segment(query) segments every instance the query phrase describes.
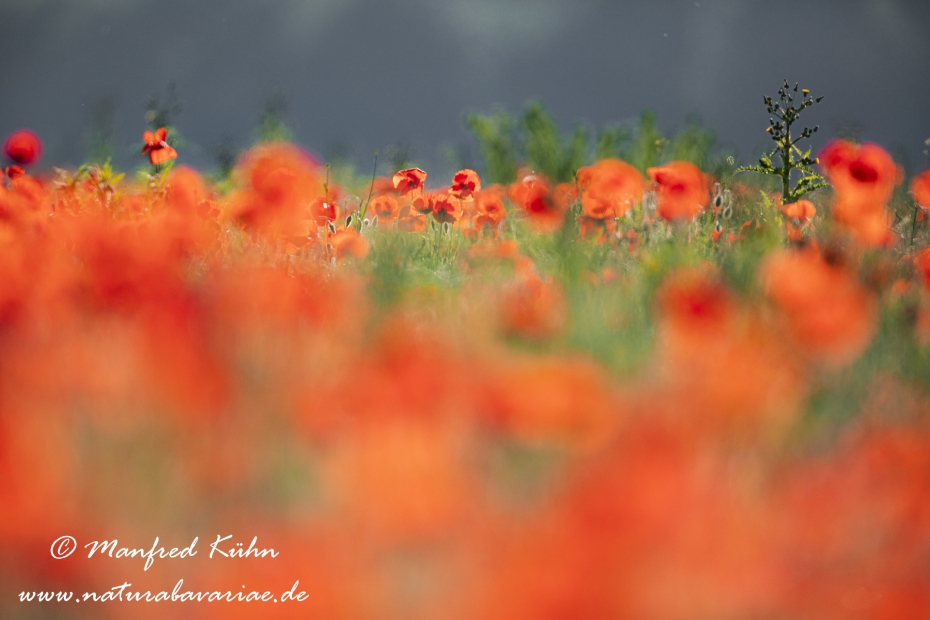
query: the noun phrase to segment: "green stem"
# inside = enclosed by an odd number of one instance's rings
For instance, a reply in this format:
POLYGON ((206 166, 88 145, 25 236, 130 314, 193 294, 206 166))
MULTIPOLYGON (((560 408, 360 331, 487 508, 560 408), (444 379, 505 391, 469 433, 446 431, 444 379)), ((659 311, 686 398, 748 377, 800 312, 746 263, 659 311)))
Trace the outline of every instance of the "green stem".
POLYGON ((369 194, 360 216, 360 220, 363 221, 367 212, 367 209, 370 203, 373 192, 373 187, 376 176, 377 163, 379 151, 376 150, 375 154, 372 177, 369 194))
POLYGON ((913 249, 916 236, 917 218, 920 207, 915 204, 914 213, 912 217, 911 233, 910 238, 909 245, 910 249, 913 249))

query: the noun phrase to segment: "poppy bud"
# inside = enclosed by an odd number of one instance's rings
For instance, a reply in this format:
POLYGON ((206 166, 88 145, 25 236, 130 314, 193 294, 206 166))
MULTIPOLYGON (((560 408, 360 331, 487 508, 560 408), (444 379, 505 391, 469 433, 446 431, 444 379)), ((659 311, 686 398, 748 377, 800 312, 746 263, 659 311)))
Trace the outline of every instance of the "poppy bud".
POLYGON ((8 138, 4 146, 4 151, 7 156, 19 165, 28 165, 37 161, 41 157, 42 146, 41 142, 35 133, 27 129, 23 129, 15 132, 8 138))

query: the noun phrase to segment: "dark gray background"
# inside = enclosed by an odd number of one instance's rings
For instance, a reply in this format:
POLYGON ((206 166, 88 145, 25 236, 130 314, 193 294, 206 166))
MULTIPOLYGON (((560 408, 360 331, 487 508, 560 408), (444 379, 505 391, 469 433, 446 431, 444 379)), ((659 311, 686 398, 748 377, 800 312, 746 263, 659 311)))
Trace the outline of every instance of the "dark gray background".
POLYGON ((930 0, 833 0, 827 1, 757 0, 444 0, 0 0, 0 135, 24 126, 40 132, 46 148, 43 164, 78 164, 88 152, 94 130, 110 126, 118 164, 136 166, 147 101, 173 81, 183 109, 173 122, 187 142, 180 160, 208 169, 215 166, 214 150, 226 135, 238 148, 251 144, 262 109, 273 94, 283 98, 295 140, 325 158, 343 153, 367 170, 374 150, 400 144, 413 154, 413 161, 443 172, 449 170, 448 149, 469 146, 476 162, 476 146, 462 123, 467 111, 489 112, 499 105, 517 113, 531 97, 543 101, 565 133, 578 121, 595 128, 635 119, 645 107, 656 111, 661 129, 670 134, 696 114, 745 163, 766 145, 767 116, 761 95, 774 94, 782 78, 798 81, 826 100, 808 114, 810 122, 822 125, 815 145, 843 132, 882 144, 912 171, 929 165, 924 141, 930 137, 930 0))

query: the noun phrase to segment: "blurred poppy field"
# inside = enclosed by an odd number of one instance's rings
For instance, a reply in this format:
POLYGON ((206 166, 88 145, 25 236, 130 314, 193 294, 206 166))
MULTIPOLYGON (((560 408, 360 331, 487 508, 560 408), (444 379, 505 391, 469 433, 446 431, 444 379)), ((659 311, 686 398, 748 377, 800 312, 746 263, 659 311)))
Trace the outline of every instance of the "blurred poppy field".
POLYGON ((167 127, 145 133, 140 174, 125 176, 104 163, 65 170, 41 168, 41 140, 26 129, 9 136, 0 198, 0 618, 259 618, 503 620, 825 618, 913 619, 930 615, 930 170, 909 178, 881 145, 832 140, 817 154, 803 153, 788 139, 779 179, 777 154, 744 171, 682 146, 640 158, 603 140, 594 154, 533 132, 521 156, 502 147, 492 117, 473 117, 487 164, 443 178, 415 167, 364 174, 336 170, 286 141, 260 142, 240 155, 228 176, 217 180, 187 166, 167 127), (21 592, 102 592, 129 581, 133 590, 170 590, 179 579, 195 591, 287 591, 297 580, 310 597, 299 603, 23 602, 21 592), (104 539, 147 550, 156 536, 169 549, 201 539, 197 558, 157 559, 148 571, 139 558, 87 557, 83 544, 104 539), (206 558, 216 535, 277 550, 278 558, 206 558), (56 561, 48 547, 64 534, 79 541, 76 554, 56 561))

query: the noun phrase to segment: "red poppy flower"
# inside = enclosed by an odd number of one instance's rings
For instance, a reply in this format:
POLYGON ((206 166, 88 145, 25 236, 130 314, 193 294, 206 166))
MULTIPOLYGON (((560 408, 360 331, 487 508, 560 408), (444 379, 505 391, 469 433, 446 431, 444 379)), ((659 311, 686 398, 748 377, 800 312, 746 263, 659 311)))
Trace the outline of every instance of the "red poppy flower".
POLYGON ((42 150, 42 145, 40 140, 35 133, 27 129, 23 129, 15 132, 9 136, 4 146, 4 151, 7 156, 19 165, 23 166, 31 164, 35 162, 40 158, 42 150))
POLYGON ((5 172, 8 178, 11 180, 26 174, 24 169, 17 165, 6 167, 5 172))
POLYGON ((782 207, 783 213, 788 217, 803 220, 812 218, 816 213, 816 208, 809 200, 798 200, 797 202, 791 203, 782 207))
POLYGON ((868 143, 858 146, 842 140, 832 140, 818 155, 825 175, 833 185, 836 192, 833 214, 836 220, 847 227, 864 245, 877 246, 893 243, 894 237, 889 226, 889 214, 884 207, 891 197, 895 187, 902 179, 903 173, 884 149, 877 145, 868 143))
POLYGON ((454 174, 450 194, 461 200, 468 198, 481 189, 481 184, 479 176, 475 171, 468 169, 463 169, 454 174))
POLYGON ((172 159, 177 158, 177 151, 166 142, 167 134, 167 129, 163 127, 157 130, 154 134, 150 131, 145 131, 143 137, 145 144, 141 154, 149 153, 149 158, 152 165, 160 165, 172 159))
POLYGON ((663 166, 648 168, 647 173, 654 182, 658 200, 656 208, 657 214, 664 219, 672 221, 691 219, 703 210, 709 199, 709 190, 707 182, 704 176, 696 165, 685 161, 673 161, 663 166))
POLYGON ((403 195, 407 195, 412 193, 415 195, 422 191, 425 180, 427 176, 426 172, 418 168, 413 168, 402 170, 396 173, 393 178, 394 187, 403 195))
POLYGON ((522 178, 508 187, 509 198, 524 211, 531 226, 538 232, 552 232, 560 227, 564 219, 564 207, 567 203, 555 201, 550 191, 550 186, 544 177, 531 173, 521 177, 522 178))
POLYGON ((441 223, 454 223, 461 217, 462 211, 461 206, 450 199, 448 195, 438 194, 433 197, 432 204, 432 214, 435 220, 441 223))
POLYGON ((842 140, 833 140, 822 149, 818 156, 825 175, 834 186, 838 194, 883 204, 889 200, 895 186, 901 179, 901 171, 896 165, 890 155, 881 147, 875 144, 867 143, 858 146, 842 140))
POLYGON ((495 226, 501 222, 506 216, 506 209, 502 199, 500 193, 492 189, 475 194, 476 207, 475 224, 480 223, 484 225, 495 226))
POLYGON ((339 218, 340 213, 340 209, 338 205, 332 202, 327 203, 323 197, 319 197, 312 201, 309 208, 311 216, 318 226, 322 226, 339 218))
POLYGON ((910 186, 911 193, 917 205, 926 211, 930 211, 930 169, 924 171, 913 179, 910 186))

